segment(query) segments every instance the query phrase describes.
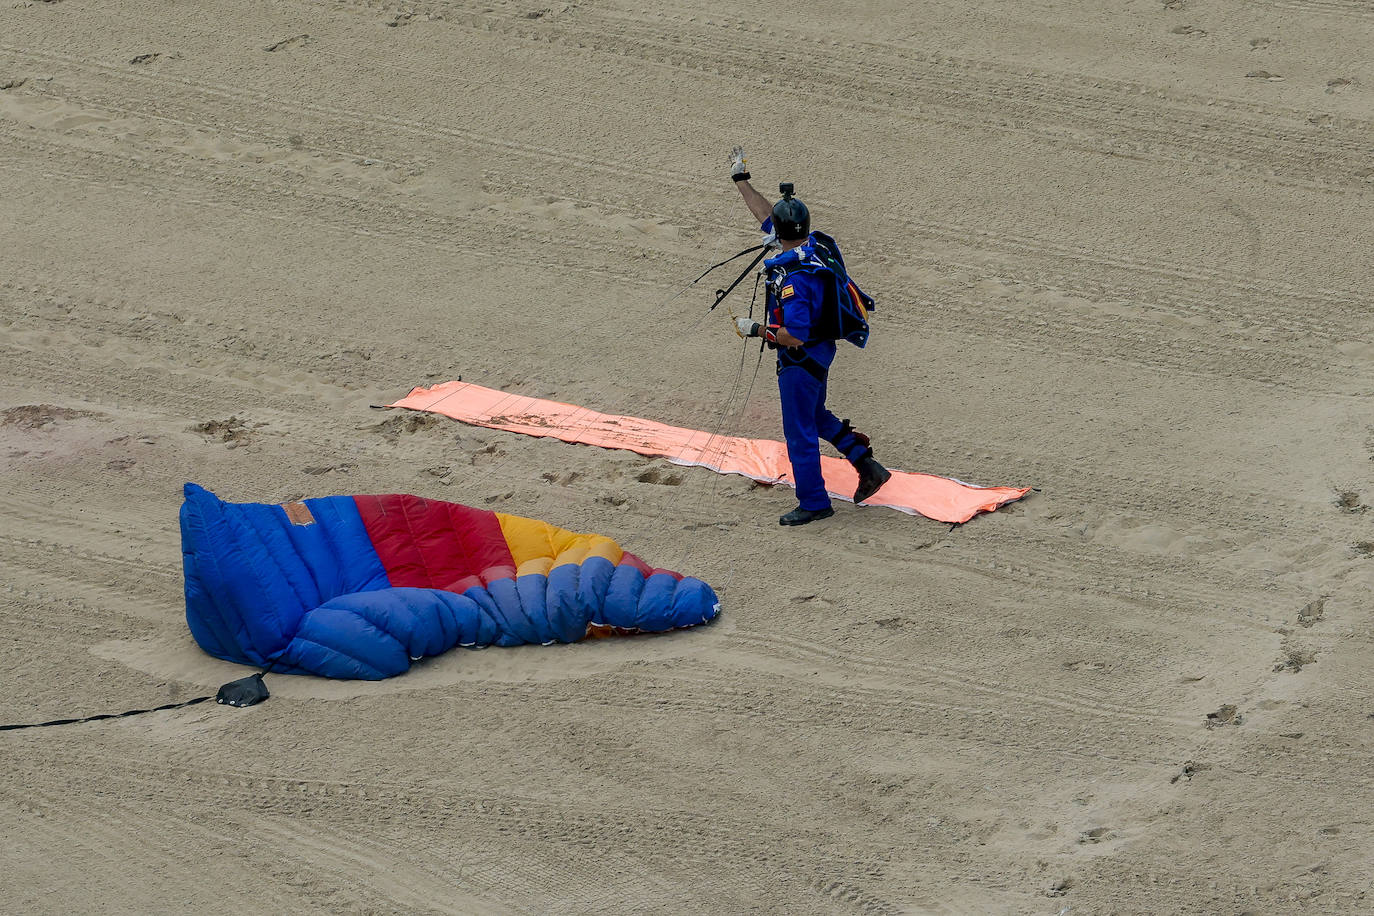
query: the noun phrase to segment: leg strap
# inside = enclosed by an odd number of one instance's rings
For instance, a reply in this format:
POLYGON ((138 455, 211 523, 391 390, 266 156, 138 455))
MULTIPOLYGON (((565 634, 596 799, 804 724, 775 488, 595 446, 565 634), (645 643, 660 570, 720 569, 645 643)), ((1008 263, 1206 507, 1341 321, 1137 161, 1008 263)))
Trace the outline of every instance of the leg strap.
POLYGON ((853 464, 872 454, 871 442, 869 437, 853 428, 849 419, 843 419, 840 431, 833 437, 828 440, 853 464))

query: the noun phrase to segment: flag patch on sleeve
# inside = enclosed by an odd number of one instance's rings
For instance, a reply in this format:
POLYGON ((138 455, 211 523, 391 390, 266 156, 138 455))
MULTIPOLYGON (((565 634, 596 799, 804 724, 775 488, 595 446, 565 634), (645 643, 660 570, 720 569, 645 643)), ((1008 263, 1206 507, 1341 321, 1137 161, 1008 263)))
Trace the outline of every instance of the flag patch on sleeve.
POLYGON ((782 287, 779 294, 779 299, 785 299, 791 297, 794 293, 793 285, 789 284, 782 287))

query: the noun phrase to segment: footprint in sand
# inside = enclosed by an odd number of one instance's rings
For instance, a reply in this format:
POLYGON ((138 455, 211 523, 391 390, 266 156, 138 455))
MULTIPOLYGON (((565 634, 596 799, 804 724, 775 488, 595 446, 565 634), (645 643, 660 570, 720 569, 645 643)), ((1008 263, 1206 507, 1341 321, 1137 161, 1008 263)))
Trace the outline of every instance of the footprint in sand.
POLYGON ((152 63, 160 59, 173 60, 180 60, 183 56, 178 52, 173 52, 164 56, 159 52, 153 52, 138 55, 130 59, 129 63, 135 65, 143 65, 152 63))
POLYGON ((636 481, 669 486, 679 486, 685 478, 680 474, 655 468, 651 468, 636 477, 636 481))
POLYGON ((1170 783, 1175 784, 1182 780, 1191 780, 1195 774, 1208 769, 1212 765, 1193 761, 1186 761, 1181 770, 1181 771, 1171 778, 1170 783))
POLYGON ((1078 839, 1078 844, 1097 844, 1111 837, 1111 828, 1106 826, 1092 828, 1081 833, 1078 839))
POLYGON ((200 434, 209 440, 222 442, 229 449, 235 448, 242 444, 247 444, 251 439, 252 432, 247 426, 245 422, 236 416, 232 416, 228 419, 205 421, 191 427, 191 430, 200 434))
POLYGON ((1074 885, 1074 880, 1069 877, 1062 877, 1064 878, 1052 879, 1048 884, 1045 891, 1045 895, 1051 897, 1061 897, 1067 894, 1071 890, 1074 885))
POLYGON ((345 474, 351 472, 355 467, 351 464, 345 463, 343 464, 328 466, 311 466, 303 468, 303 473, 313 476, 318 476, 326 474, 335 473, 345 474))
POLYGON ((1206 715, 1206 728, 1223 727, 1229 725, 1239 726, 1243 721, 1243 716, 1238 707, 1232 704, 1225 704, 1216 711, 1206 715))
POLYGON ((420 21, 442 21, 446 18, 442 13, 428 12, 422 15, 413 11, 403 11, 395 14, 392 19, 383 23, 387 27, 395 28, 420 21))
POLYGON ((51 430, 61 421, 97 415, 91 412, 45 404, 19 406, 0 411, 0 426, 12 426, 23 429, 51 430))
POLYGON ((502 458, 505 453, 494 442, 472 454, 469 461, 472 466, 479 466, 489 464, 502 458))
POLYGON ((1351 514, 1359 514, 1368 510, 1369 506, 1362 503, 1360 495, 1357 491, 1349 490, 1338 490, 1335 494, 1335 504, 1341 511, 1351 514))
POLYGON ((452 477, 453 469, 449 466, 434 466, 423 469, 421 473, 437 478, 442 483, 447 484, 452 477))
POLYGON ((1298 673, 1306 666, 1316 661, 1316 655, 1314 651, 1290 644, 1286 642, 1282 649, 1285 657, 1273 667, 1275 673, 1283 672, 1298 673))
POLYGON ((313 42, 313 40, 309 34, 301 34, 277 42, 263 49, 268 52, 275 52, 300 47, 313 42))
POLYGON ((380 433, 384 440, 390 443, 396 443, 402 435, 408 435, 433 428, 439 425, 440 421, 435 415, 407 412, 400 415, 391 417, 367 428, 371 431, 380 433))

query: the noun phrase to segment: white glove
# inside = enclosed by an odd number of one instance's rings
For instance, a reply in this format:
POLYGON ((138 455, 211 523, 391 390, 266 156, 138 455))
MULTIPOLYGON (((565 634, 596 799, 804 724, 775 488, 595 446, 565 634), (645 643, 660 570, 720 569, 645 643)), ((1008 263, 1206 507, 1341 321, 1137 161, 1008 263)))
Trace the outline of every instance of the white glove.
POLYGON ((759 323, 752 318, 740 317, 735 319, 736 329, 736 333, 743 338, 755 337, 759 335, 760 327, 759 323))
POLYGON ((751 176, 748 169, 748 165, 746 156, 742 147, 736 146, 732 150, 730 154, 731 160, 731 178, 736 181, 749 180, 751 176))

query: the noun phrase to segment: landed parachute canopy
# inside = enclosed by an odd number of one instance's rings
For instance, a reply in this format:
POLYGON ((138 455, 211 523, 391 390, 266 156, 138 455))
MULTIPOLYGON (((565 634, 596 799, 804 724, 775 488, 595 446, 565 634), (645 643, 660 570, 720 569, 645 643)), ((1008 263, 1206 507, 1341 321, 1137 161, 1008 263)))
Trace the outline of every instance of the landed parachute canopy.
MULTIPOLYGON (((426 388, 414 388, 406 397, 386 406, 438 413, 469 424, 540 437, 553 437, 568 442, 628 450, 644 455, 663 458, 680 465, 707 467, 722 473, 739 474, 764 483, 794 485, 785 444, 776 441, 718 435, 635 417, 604 414, 574 405, 507 393, 458 380, 426 388)), ((883 506, 945 522, 962 523, 1025 496, 1030 487, 982 487, 942 476, 894 470, 891 479, 864 505, 883 506)), ((826 488, 832 497, 849 501, 858 483, 857 473, 848 461, 823 455, 821 462, 826 488)))
POLYGON ((187 622, 197 643, 213 656, 278 672, 378 680, 405 672, 413 661, 461 646, 476 647, 576 641, 588 635, 664 631, 708 622, 720 611, 715 591, 700 580, 649 566, 607 537, 570 532, 544 522, 407 495, 333 496, 280 505, 225 502, 196 484, 187 483, 181 517, 187 622))

